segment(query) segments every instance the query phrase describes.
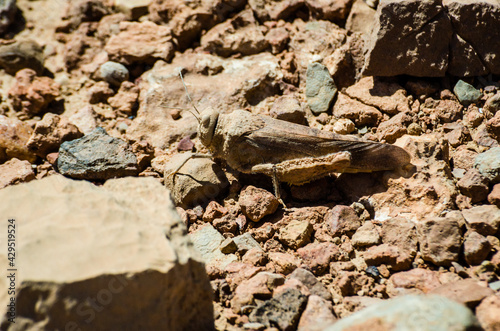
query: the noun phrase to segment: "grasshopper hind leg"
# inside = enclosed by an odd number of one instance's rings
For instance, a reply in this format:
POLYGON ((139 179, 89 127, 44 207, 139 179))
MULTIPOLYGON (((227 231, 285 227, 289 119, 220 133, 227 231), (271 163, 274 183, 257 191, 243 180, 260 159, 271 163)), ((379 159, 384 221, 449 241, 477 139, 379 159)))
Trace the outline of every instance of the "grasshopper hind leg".
POLYGON ((272 168, 272 181, 273 185, 274 193, 276 197, 280 203, 284 208, 284 209, 288 209, 287 208, 285 204, 281 198, 280 191, 279 182, 277 176, 277 171, 276 166, 273 165, 272 168))

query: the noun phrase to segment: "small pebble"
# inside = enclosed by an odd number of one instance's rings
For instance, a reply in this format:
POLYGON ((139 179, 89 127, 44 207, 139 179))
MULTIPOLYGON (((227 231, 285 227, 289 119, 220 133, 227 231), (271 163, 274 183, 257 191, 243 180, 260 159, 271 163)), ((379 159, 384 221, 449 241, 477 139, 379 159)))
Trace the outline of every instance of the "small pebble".
POLYGON ((193 141, 188 137, 185 137, 179 141, 177 148, 180 151, 189 151, 193 149, 194 145, 193 141))
POLYGON ((264 330, 266 328, 265 325, 257 322, 252 322, 254 323, 245 323, 243 326, 244 329, 257 330, 264 330))
POLYGON ((366 268, 365 272, 369 275, 373 277, 379 277, 380 275, 380 273, 377 267, 375 266, 370 266, 366 268))
POLYGON ((423 131, 421 126, 419 124, 415 123, 412 123, 408 126, 407 131, 408 129, 408 134, 412 135, 417 136, 421 135, 423 131))
POLYGON ((129 79, 129 72, 127 68, 123 65, 119 63, 111 61, 108 61, 101 65, 100 70, 100 74, 103 79, 110 84, 116 86, 120 86, 122 82, 129 79))
POLYGON ((364 135, 364 134, 368 133, 368 127, 364 126, 366 127, 361 128, 358 130, 358 134, 364 135))
POLYGON ((333 131, 336 133, 341 134, 348 134, 352 133, 355 129, 355 125, 351 120, 344 118, 342 118, 335 122, 335 123, 333 127, 333 131))
POLYGON ((226 238, 220 245, 220 249, 222 253, 227 254, 233 253, 237 251, 237 246, 233 239, 231 238, 226 238))
POLYGON ((126 133, 127 129, 128 129, 128 125, 124 122, 120 122, 117 126, 117 130, 121 133, 123 134, 126 133))

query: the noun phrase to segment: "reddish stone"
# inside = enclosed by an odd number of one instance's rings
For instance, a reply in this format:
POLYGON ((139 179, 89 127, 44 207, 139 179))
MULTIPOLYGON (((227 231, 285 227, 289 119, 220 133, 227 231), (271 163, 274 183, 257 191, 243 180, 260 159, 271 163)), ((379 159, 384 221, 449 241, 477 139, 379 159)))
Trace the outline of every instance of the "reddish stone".
POLYGON ((171 30, 167 27, 158 25, 152 22, 125 22, 119 23, 120 32, 109 39, 105 47, 105 49, 109 56, 109 59, 123 64, 128 65, 135 63, 154 63, 158 58, 169 62, 174 55, 175 48, 171 34, 171 30))
POLYGON ((495 205, 500 208, 500 184, 495 184, 492 190, 488 196, 488 202, 491 204, 495 205))
POLYGON ((257 266, 264 266, 267 262, 268 258, 267 255, 262 249, 258 248, 251 248, 246 252, 242 258, 242 262, 245 263, 257 266))
POLYGON ((397 218, 392 218, 383 222, 382 221, 381 232, 382 242, 386 244, 397 246, 401 250, 406 252, 410 255, 414 256, 416 254, 418 245, 417 233, 415 223, 409 220, 404 218, 399 217, 397 218))
POLYGON ((320 297, 315 295, 311 295, 308 299, 307 305, 305 309, 300 318, 297 330, 300 331, 318 331, 326 329, 329 325, 333 324, 336 320, 335 316, 334 316, 331 302, 324 299, 320 297))
POLYGON ((35 71, 31 69, 25 69, 18 71, 15 77, 16 81, 8 92, 9 97, 12 98, 12 104, 15 110, 22 113, 26 116, 32 117, 46 110, 47 106, 60 95, 59 91, 60 87, 55 81, 48 77, 37 77, 35 71))
POLYGON ((63 142, 77 139, 83 136, 83 134, 74 124, 70 123, 66 117, 57 115, 52 113, 46 113, 42 120, 37 122, 32 135, 26 145, 32 151, 40 157, 44 157, 49 153, 58 151, 59 147, 63 142))
POLYGON ((372 266, 377 266, 383 264, 392 266, 393 270, 397 271, 406 270, 410 268, 413 261, 413 257, 396 246, 385 244, 374 246, 370 247, 366 252, 365 250, 363 257, 367 265, 372 266))
POLYGON ((426 293, 440 286, 439 274, 437 272, 425 269, 418 268, 407 271, 399 272, 394 274, 389 278, 387 291, 390 296, 396 296, 402 294, 408 294, 415 291, 422 293, 426 293))
POLYGON ((270 299, 272 296, 273 290, 284 283, 285 279, 280 275, 267 272, 261 272, 247 280, 242 281, 235 290, 233 299, 231 301, 231 307, 234 312, 237 313, 241 312, 241 308, 246 305, 253 305, 255 299, 270 299))
POLYGON ((471 231, 466 235, 464 243, 464 255, 466 262, 470 265, 478 265, 482 263, 486 258, 490 252, 492 247, 488 239, 475 231, 471 231))
POLYGON ((355 211, 350 207, 341 205, 337 205, 330 210, 325 216, 325 222, 332 236, 337 237, 345 234, 352 235, 361 225, 361 221, 355 211))
POLYGON ((116 95, 108 99, 108 103, 117 111, 127 115, 131 115, 138 107, 139 87, 133 83, 128 81, 123 81, 116 95))
POLYGON ((467 197, 471 198, 471 203, 476 203, 484 200, 487 198, 489 189, 488 186, 488 179, 481 175, 477 169, 471 167, 466 173, 458 182, 457 185, 461 193, 467 197))
POLYGON ((254 222, 260 221, 263 217, 267 215, 272 214, 276 211, 279 205, 279 202, 274 195, 267 191, 263 189, 257 188, 253 186, 245 186, 241 192, 238 202, 240 206, 242 211, 248 218, 254 222))
POLYGON ((330 262, 339 259, 340 251, 338 246, 332 243, 328 242, 324 242, 322 243, 311 243, 304 247, 297 250, 297 253, 301 258, 305 268, 311 271, 316 275, 320 275, 327 271, 329 267, 330 262))
POLYGON ((496 295, 492 295, 484 299, 481 303, 476 309, 476 315, 482 327, 486 331, 495 331, 500 330, 500 297, 497 293, 496 295))
POLYGON ((271 268, 277 273, 283 274, 285 275, 289 274, 299 267, 300 263, 300 260, 291 254, 287 253, 275 252, 271 252, 268 254, 270 262, 267 266, 269 270, 271 268))
POLYGON ((191 140, 189 136, 187 137, 185 137, 180 140, 177 146, 177 149, 180 151, 188 151, 192 150, 194 146, 194 142, 191 140))
POLYGON ((473 309, 486 297, 490 295, 494 294, 494 291, 486 286, 481 285, 481 283, 473 279, 466 279, 455 282, 443 285, 429 292, 431 294, 435 294, 444 296, 450 299, 466 305, 471 309, 473 309))
POLYGON ((2 115, 0 115, 0 164, 12 158, 16 158, 22 160, 27 160, 33 163, 36 159, 36 155, 25 146, 32 133, 32 128, 25 122, 20 121, 16 119, 12 119, 2 115))
POLYGON ((449 266, 453 262, 458 261, 460 248, 462 243, 462 237, 459 220, 454 217, 436 217, 423 220, 417 224, 417 229, 420 246, 420 251, 424 260, 429 261, 437 265, 449 266))
POLYGON ((498 140, 500 140, 500 112, 498 111, 497 110, 494 117, 487 121, 486 126, 487 129, 490 134, 498 140))
POLYGON ((366 275, 353 271, 349 271, 345 272, 341 272, 340 277, 335 278, 334 283, 340 290, 343 296, 357 295, 358 292, 362 290, 368 292, 369 288, 373 285, 374 279, 366 275))
POLYGON ((28 161, 22 161, 16 158, 14 158, 0 165, 0 189, 10 185, 14 185, 19 183, 28 182, 35 179, 35 174, 31 165, 28 161))
POLYGON ((233 291, 243 280, 249 279, 258 273, 265 270, 264 268, 251 265, 246 263, 238 262, 233 262, 228 264, 224 270, 226 274, 226 280, 233 291))
POLYGON ((89 103, 94 104, 99 103, 101 102, 106 103, 108 99, 109 98, 115 94, 115 92, 110 87, 108 83, 103 81, 99 81, 101 82, 98 82, 89 89, 89 103))
POLYGON ((467 226, 471 229, 476 231, 484 236, 491 235, 495 235, 498 230, 500 226, 500 210, 498 207, 490 205, 483 205, 461 211, 465 219, 467 226))
POLYGON ((202 218, 204 222, 210 222, 217 218, 219 218, 227 214, 228 212, 227 208, 224 207, 217 202, 215 201, 210 201, 210 202, 206 208, 202 218))

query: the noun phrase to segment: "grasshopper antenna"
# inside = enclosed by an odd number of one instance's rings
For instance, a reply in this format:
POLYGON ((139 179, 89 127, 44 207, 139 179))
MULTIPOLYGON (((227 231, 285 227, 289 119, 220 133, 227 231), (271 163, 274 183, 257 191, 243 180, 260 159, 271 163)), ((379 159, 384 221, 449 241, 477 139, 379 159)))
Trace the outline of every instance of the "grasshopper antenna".
MULTIPOLYGON (((186 85, 183 78, 182 71, 183 70, 179 69, 179 74, 183 85, 187 96, 190 103, 198 115, 200 114, 200 113, 196 107, 189 93, 186 85)), ((200 120, 198 116, 194 113, 190 111, 195 117, 197 120, 199 124, 200 122, 200 120)))

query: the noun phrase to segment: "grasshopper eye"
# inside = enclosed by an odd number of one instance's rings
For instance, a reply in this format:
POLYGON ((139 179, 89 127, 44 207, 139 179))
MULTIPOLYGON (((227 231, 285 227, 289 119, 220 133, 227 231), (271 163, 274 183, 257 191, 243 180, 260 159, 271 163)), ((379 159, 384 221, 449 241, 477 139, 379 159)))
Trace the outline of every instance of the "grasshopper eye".
POLYGON ((209 147, 213 138, 217 124, 218 116, 218 112, 214 110, 210 110, 202 113, 199 128, 199 133, 201 142, 206 146, 209 147))

